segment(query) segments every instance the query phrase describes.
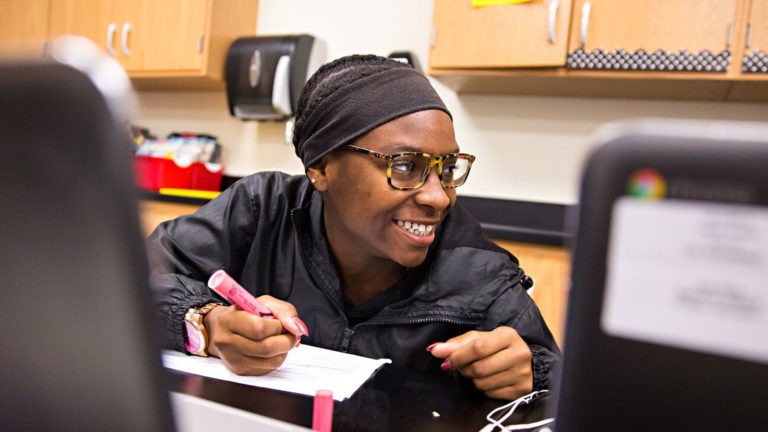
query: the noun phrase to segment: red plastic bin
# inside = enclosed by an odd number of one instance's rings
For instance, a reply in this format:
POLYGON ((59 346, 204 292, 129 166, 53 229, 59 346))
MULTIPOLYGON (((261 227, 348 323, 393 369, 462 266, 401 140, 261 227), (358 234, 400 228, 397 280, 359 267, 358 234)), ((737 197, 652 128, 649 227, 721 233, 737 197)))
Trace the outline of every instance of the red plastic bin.
POLYGON ((137 155, 134 160, 135 182, 138 187, 155 191, 166 188, 220 191, 223 173, 223 164, 207 164, 196 162, 184 167, 177 165, 173 159, 157 158, 149 156, 137 155))
POLYGON ((219 191, 221 188, 223 173, 223 164, 197 163, 193 163, 191 166, 191 172, 190 189, 219 191))
POLYGON ((145 189, 157 191, 160 187, 160 165, 163 159, 146 156, 134 156, 134 181, 137 187, 145 189))

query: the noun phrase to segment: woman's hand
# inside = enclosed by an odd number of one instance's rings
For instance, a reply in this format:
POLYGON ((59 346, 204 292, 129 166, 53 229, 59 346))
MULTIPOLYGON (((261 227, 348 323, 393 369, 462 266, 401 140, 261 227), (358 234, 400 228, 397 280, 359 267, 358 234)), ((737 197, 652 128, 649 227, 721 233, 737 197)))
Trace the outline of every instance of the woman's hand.
POLYGON ((434 356, 445 360, 441 366, 444 370, 456 369, 461 375, 472 379, 476 388, 482 391, 489 397, 498 399, 513 400, 532 391, 533 387, 533 375, 531 363, 531 352, 527 344, 512 327, 499 327, 489 332, 471 331, 441 343, 434 344, 427 348, 434 356))
POLYGON ((299 344, 302 335, 308 335, 308 328, 297 316, 295 308, 289 303, 267 296, 262 296, 257 299, 271 311, 276 319, 260 317, 254 314, 240 310, 233 306, 213 308, 204 318, 204 324, 209 336, 208 353, 221 359, 228 368, 239 375, 263 375, 276 369, 282 365, 290 349, 299 344))

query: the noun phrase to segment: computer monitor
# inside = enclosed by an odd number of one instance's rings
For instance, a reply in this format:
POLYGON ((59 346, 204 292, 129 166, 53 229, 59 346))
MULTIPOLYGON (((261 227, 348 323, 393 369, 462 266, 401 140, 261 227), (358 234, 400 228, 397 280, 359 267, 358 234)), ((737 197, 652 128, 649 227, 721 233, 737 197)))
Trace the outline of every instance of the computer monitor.
POLYGON ((738 430, 768 430, 768 283, 768 124, 722 121, 640 119, 615 123, 602 128, 595 136, 596 146, 584 168, 577 210, 569 221, 575 238, 561 377, 555 388, 556 432, 596 430, 684 430, 707 431, 738 430))
POLYGON ((7 60, 0 64, 0 260, 2 278, 0 307, 3 324, 0 334, 0 426, 3 430, 110 431, 150 431, 173 430, 174 424, 162 367, 147 279, 147 266, 131 176, 131 144, 126 130, 113 119, 101 94, 83 73, 64 65, 45 62, 12 62, 7 60))

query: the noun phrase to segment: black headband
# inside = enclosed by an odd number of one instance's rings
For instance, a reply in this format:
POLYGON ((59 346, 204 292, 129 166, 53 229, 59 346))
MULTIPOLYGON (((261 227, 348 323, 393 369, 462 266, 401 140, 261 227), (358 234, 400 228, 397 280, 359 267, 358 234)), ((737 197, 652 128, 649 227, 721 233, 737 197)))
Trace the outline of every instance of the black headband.
POLYGON ((386 70, 353 82, 330 95, 317 106, 300 130, 296 130, 296 153, 301 159, 306 169, 325 155, 383 124, 402 116, 422 110, 437 109, 450 113, 426 77, 420 71, 407 67, 386 70))

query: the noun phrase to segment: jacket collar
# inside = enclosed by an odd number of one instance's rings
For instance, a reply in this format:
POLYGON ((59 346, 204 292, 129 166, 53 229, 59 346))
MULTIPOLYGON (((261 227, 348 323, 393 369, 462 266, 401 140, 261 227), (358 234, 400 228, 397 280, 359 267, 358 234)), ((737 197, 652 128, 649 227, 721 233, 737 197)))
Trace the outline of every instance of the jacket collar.
POLYGON ((324 291, 340 306, 343 305, 343 294, 341 290, 339 277, 334 266, 325 233, 323 221, 323 201, 321 195, 316 191, 312 190, 312 196, 309 204, 303 207, 293 209, 291 213, 293 221, 300 254, 312 279, 324 291))

